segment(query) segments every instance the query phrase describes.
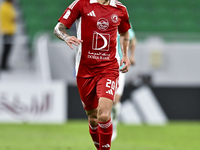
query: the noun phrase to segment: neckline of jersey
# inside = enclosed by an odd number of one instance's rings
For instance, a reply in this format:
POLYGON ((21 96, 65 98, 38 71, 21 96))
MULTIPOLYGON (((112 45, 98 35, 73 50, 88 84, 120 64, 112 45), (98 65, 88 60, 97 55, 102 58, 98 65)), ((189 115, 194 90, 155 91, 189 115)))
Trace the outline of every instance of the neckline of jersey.
POLYGON ((116 7, 115 2, 116 1, 110 0, 110 3, 107 5, 102 4, 100 3, 96 0, 90 0, 91 5, 93 3, 101 4, 99 5, 105 6, 109 6, 116 7))
POLYGON ((106 5, 104 6, 110 5, 110 2, 112 1, 109 0, 109 3, 107 4, 102 4, 99 2, 98 1, 98 0, 97 1, 97 3, 101 4, 102 5, 106 5))

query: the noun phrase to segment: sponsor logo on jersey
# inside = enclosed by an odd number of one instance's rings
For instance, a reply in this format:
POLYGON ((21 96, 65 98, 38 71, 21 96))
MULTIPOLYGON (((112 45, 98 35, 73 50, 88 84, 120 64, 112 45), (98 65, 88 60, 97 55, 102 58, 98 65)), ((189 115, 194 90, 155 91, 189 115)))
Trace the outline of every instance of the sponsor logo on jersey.
POLYGON ((109 26, 109 24, 108 20, 104 18, 100 18, 97 22, 97 28, 102 31, 106 30, 109 26))
POLYGON ((117 23, 118 21, 118 16, 116 14, 112 14, 111 19, 114 23, 117 23))
POLYGON ((92 49, 95 50, 109 51, 110 41, 110 36, 109 34, 94 32, 93 34, 92 49))
POLYGON ((102 147, 109 148, 110 148, 110 145, 108 144, 104 145, 102 145, 102 147))
POLYGON ((91 16, 96 17, 96 16, 94 12, 95 11, 91 11, 91 12, 87 14, 87 16, 91 16))

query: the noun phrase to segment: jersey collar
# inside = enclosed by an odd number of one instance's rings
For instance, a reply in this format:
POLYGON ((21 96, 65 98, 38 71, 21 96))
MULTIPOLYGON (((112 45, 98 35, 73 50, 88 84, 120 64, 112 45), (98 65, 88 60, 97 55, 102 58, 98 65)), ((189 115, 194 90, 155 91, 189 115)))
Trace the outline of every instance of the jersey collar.
MULTIPOLYGON (((116 7, 115 2, 115 0, 110 0, 110 5, 116 7)), ((90 3, 97 3, 97 0, 90 0, 90 3)))

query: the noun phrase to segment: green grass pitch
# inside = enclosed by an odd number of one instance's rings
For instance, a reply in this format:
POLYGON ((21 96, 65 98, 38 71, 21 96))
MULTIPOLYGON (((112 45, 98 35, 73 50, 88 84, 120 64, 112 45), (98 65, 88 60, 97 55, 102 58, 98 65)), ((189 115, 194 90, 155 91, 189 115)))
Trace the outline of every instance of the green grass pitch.
MULTIPOLYGON (((87 121, 80 121, 69 120, 66 124, 62 125, 47 125, 25 124, 0 124, 0 150, 96 150, 89 135, 87 121)), ((112 142, 112 146, 111 150, 200 150, 200 122, 171 122, 164 126, 147 126, 149 125, 136 126, 119 124, 118 129, 118 136, 116 140, 112 142)))

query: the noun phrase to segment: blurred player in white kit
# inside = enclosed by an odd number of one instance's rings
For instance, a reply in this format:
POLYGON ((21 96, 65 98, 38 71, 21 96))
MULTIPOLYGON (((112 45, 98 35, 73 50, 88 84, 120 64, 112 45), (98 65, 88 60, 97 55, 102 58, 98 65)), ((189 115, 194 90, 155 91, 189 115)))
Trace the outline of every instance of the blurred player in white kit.
MULTIPOLYGON (((125 82, 125 74, 121 72, 119 72, 119 86, 116 92, 115 99, 112 109, 112 114, 113 130, 112 141, 114 141, 116 139, 117 135, 117 129, 118 121, 120 113, 121 107, 121 102, 120 102, 122 94, 123 94, 125 82)), ((135 62, 134 54, 137 41, 136 38, 135 33, 132 28, 132 24, 131 26, 131 29, 129 29, 130 41, 130 54, 129 59, 132 66, 133 64, 134 66, 135 62)), ((120 58, 121 60, 123 56, 121 49, 120 38, 120 36, 119 33, 117 38, 118 40, 118 51, 120 58)), ((120 70, 122 67, 124 66, 120 66, 120 70)))

